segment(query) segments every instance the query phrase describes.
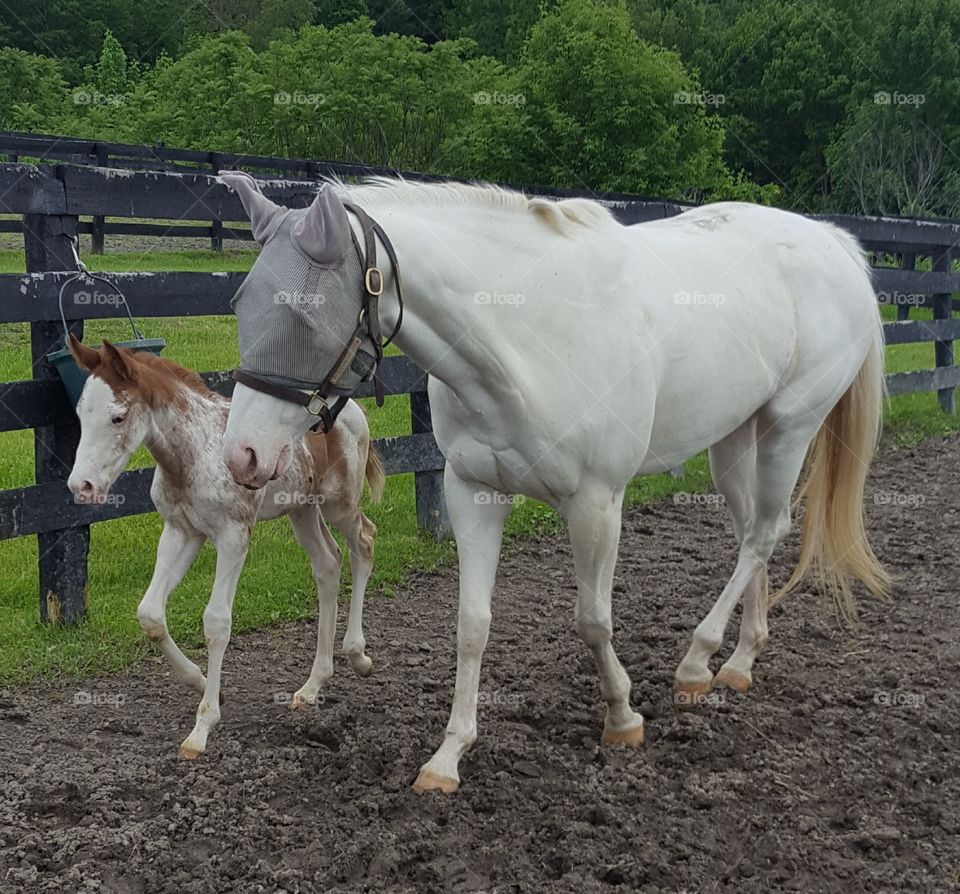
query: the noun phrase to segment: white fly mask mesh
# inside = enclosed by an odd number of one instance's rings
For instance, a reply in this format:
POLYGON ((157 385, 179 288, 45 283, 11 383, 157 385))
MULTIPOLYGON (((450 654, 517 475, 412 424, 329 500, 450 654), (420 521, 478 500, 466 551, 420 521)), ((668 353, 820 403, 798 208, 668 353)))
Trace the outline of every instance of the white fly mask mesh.
POLYGON ((240 369, 264 380, 296 388, 312 389, 329 377, 329 394, 348 396, 374 371, 377 354, 367 326, 357 333, 364 296, 364 268, 359 245, 353 237, 341 257, 330 265, 319 265, 298 246, 290 231, 309 211, 286 211, 231 303, 238 320, 240 357, 240 369))

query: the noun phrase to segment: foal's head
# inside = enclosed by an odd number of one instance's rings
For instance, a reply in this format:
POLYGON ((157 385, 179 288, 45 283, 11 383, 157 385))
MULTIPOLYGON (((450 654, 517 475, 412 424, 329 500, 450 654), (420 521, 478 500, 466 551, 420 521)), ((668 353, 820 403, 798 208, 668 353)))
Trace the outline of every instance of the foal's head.
POLYGON ((71 335, 67 344, 78 366, 89 374, 77 406, 81 427, 81 438, 73 468, 68 480, 70 489, 81 502, 101 503, 106 500, 110 487, 125 467, 131 456, 149 434, 154 412, 163 407, 175 406, 184 402, 183 384, 194 390, 208 390, 198 375, 148 353, 138 353, 114 346, 106 340, 100 349, 87 346, 71 335))

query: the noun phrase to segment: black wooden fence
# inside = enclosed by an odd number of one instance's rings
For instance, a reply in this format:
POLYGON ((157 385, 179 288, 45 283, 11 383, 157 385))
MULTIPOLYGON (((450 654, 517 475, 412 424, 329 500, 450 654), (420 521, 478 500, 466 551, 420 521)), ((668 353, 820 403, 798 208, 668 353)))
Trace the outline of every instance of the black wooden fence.
MULTIPOLYGON (((11 162, 25 161, 48 164, 58 162, 120 170, 153 171, 193 174, 215 172, 239 167, 264 177, 313 181, 326 177, 352 178, 381 175, 392 176, 401 175, 410 180, 433 181, 452 179, 438 175, 342 162, 261 156, 172 148, 160 143, 148 146, 87 140, 70 137, 32 134, 14 131, 0 131, 0 156, 11 162)), ((247 240, 252 239, 248 228, 225 228, 223 219, 214 218, 202 225, 180 215, 175 216, 178 224, 108 221, 102 213, 87 212, 91 220, 78 222, 78 233, 91 235, 93 253, 103 253, 106 235, 170 236, 178 237, 209 238, 213 249, 222 250, 224 238, 247 240)), ((574 190, 545 186, 523 187, 540 195, 562 197, 583 194, 574 190)), ((678 205, 644 199, 643 208, 630 222, 651 219, 647 206, 655 209, 660 206, 680 209, 678 205)), ((611 193, 594 194, 607 200, 635 204, 640 197, 611 193)), ((14 220, 0 221, 0 233, 21 233, 20 221, 14 220)), ((652 217, 664 216, 653 210, 652 217)))
MULTIPOLYGON (((0 323, 29 322, 34 379, 0 384, 0 431, 35 429, 35 485, 0 492, 0 539, 32 535, 39 536, 40 615, 46 620, 76 621, 85 609, 89 524, 153 510, 148 494, 153 469, 124 472, 114 488, 125 500, 100 508, 75 504, 64 483, 71 467, 79 435, 79 424, 45 355, 63 343, 57 301, 60 284, 75 266, 71 240, 81 229, 81 216, 106 216, 228 222, 246 220, 238 197, 208 174, 103 169, 89 166, 0 164, 0 212, 21 214, 27 273, 0 275, 0 323)), ((874 277, 880 299, 909 306, 923 296, 933 308, 933 320, 892 322, 884 326, 887 343, 935 342, 936 368, 887 376, 891 395, 936 390, 943 410, 955 413, 955 389, 960 383, 960 367, 953 364, 953 340, 960 337, 960 321, 952 317, 952 294, 960 290, 960 274, 954 270, 953 253, 960 237, 960 225, 950 222, 844 217, 829 218, 857 235, 868 250, 900 260, 900 267, 877 267, 874 277), (913 269, 922 258, 932 259, 930 271, 913 269)), ((404 357, 388 358, 382 368, 388 394, 410 394, 412 435, 378 441, 389 474, 415 472, 418 520, 422 527, 438 535, 446 530, 441 475, 443 461, 432 434, 425 374, 404 357)), ((128 297, 137 315, 142 317, 226 314, 243 274, 170 272, 110 274, 128 297)), ((608 202, 621 220, 631 223, 671 216, 684 209, 672 203, 617 198, 608 202)), ((264 183, 264 192, 276 201, 301 208, 313 198, 315 183, 276 179, 264 183)), ((83 320, 119 316, 115 304, 72 304, 68 320, 71 330, 82 336, 83 320)), ((205 373, 210 384, 227 391, 230 386, 226 372, 205 373)))

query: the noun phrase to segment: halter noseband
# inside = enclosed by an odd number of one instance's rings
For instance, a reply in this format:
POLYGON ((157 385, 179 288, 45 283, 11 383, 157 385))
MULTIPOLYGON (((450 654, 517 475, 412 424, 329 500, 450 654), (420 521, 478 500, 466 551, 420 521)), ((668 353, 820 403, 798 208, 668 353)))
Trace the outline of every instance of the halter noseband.
POLYGON ((330 371, 313 391, 306 392, 293 387, 272 382, 240 369, 233 371, 234 380, 252 389, 279 399, 299 405, 318 420, 311 430, 326 433, 330 431, 349 398, 341 393, 331 405, 328 400, 332 384, 352 362, 361 343, 368 337, 374 348, 375 356, 372 372, 375 398, 378 406, 383 406, 384 390, 379 370, 383 357, 384 348, 392 342, 400 328, 403 316, 403 303, 400 284, 398 260, 392 244, 381 227, 363 209, 345 202, 343 206, 359 220, 364 238, 364 249, 362 253, 351 228, 351 237, 364 271, 362 304, 354 332, 330 371), (381 240, 393 267, 399 310, 395 327, 387 339, 383 340, 379 317, 379 299, 384 287, 383 273, 377 265, 377 236, 381 240))

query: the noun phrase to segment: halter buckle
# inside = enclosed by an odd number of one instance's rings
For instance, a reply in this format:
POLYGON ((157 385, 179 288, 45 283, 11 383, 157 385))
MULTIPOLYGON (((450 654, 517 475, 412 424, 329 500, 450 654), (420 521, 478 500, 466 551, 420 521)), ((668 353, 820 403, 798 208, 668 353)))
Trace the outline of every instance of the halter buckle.
POLYGON ((318 389, 313 392, 309 397, 305 407, 306 411, 311 415, 316 417, 320 417, 324 410, 329 408, 327 401, 320 395, 318 389), (315 406, 315 401, 318 402, 315 406))
POLYGON ((365 286, 368 293, 373 296, 379 296, 383 291, 383 275, 379 267, 369 267, 365 273, 365 286), (375 283, 372 276, 375 275, 375 283))

